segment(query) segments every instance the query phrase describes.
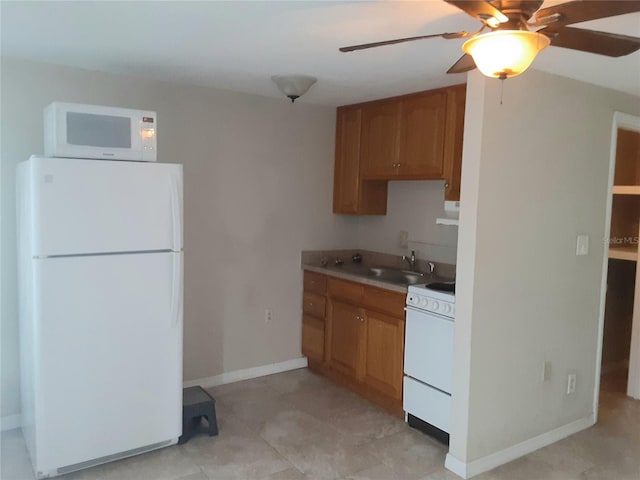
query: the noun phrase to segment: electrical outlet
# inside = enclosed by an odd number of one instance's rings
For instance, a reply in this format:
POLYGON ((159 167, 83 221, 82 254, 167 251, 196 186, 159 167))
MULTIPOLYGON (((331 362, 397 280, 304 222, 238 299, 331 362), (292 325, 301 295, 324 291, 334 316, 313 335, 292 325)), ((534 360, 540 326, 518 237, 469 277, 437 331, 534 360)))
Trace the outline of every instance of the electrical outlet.
POLYGON ((408 248, 408 240, 409 236, 408 231, 402 230, 399 233, 398 240, 398 244, 400 248, 408 248))
POLYGON ((272 318, 272 313, 271 309, 265 309, 265 323, 267 323, 271 322, 272 318))
POLYGON ((569 373, 567 377, 567 388, 566 392, 568 396, 569 395, 575 393, 576 389, 576 385, 577 377, 576 373, 569 373))

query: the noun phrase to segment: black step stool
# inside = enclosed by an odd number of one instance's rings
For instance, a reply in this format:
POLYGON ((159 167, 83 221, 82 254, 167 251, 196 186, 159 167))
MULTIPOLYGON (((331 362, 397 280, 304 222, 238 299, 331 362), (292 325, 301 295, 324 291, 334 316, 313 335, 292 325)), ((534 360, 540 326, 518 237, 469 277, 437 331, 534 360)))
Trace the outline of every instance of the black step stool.
POLYGON ((201 422, 202 417, 206 417, 209 425, 208 432, 210 436, 214 436, 218 434, 217 422, 215 408, 215 399, 199 386, 183 388, 183 410, 182 433, 177 444, 184 444, 193 436, 198 433, 199 429, 197 428, 201 422))

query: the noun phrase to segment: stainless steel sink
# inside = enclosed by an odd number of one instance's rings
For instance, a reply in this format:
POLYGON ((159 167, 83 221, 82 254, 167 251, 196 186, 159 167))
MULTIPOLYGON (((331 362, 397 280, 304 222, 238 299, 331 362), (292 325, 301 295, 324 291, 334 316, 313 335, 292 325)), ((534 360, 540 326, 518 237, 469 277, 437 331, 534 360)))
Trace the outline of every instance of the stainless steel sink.
POLYGON ((392 268, 386 267, 370 267, 366 275, 380 280, 403 285, 411 285, 426 282, 424 274, 416 272, 392 268))

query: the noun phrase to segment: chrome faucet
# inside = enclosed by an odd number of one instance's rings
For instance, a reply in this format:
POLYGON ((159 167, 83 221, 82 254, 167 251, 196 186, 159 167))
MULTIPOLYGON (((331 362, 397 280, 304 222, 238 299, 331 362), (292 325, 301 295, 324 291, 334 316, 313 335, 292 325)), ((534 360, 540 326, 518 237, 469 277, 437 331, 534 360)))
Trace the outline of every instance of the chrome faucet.
POLYGON ((416 259, 415 250, 412 250, 411 253, 410 258, 405 255, 401 256, 403 257, 401 258, 409 264, 409 269, 412 271, 416 271, 416 265, 417 261, 416 259))

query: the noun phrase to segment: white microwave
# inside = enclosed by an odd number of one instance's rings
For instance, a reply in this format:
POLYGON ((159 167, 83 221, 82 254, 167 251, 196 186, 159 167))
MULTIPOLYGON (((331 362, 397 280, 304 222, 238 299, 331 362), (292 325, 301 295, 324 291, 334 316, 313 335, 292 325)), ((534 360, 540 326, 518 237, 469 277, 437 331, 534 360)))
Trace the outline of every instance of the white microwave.
POLYGON ((156 161, 157 157, 157 112, 103 106, 54 102, 44 109, 44 133, 45 155, 51 157, 145 161, 156 161))

